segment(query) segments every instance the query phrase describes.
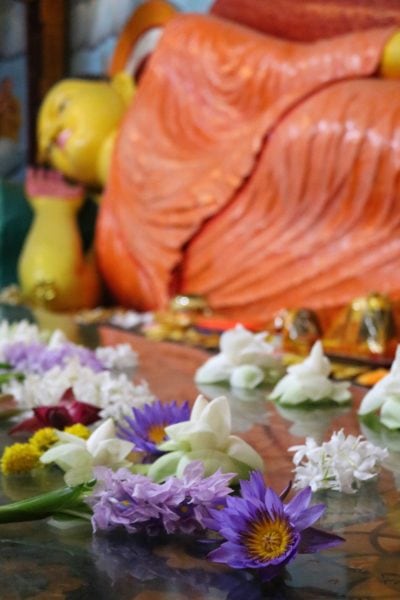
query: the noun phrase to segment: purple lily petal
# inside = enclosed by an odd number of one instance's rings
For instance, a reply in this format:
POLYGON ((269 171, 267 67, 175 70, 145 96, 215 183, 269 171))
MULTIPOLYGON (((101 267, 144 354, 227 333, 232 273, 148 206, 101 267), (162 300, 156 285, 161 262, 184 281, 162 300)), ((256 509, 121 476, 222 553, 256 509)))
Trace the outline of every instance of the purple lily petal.
POLYGON ((180 422, 187 421, 190 417, 190 409, 187 401, 180 405, 175 401, 164 403, 158 400, 141 408, 132 408, 132 417, 127 417, 124 422, 118 429, 117 433, 118 437, 132 442, 135 446, 136 450, 146 453, 147 456, 157 456, 163 453, 158 448, 158 444, 167 439, 167 436, 164 430, 169 425, 180 422))
POLYGON ((270 516, 273 517, 279 515, 283 512, 283 504, 279 497, 273 489, 268 487, 265 492, 265 505, 270 516))
POLYGON ((223 563, 235 568, 246 568, 248 565, 248 560, 244 553, 244 548, 240 545, 229 542, 225 542, 218 548, 212 551, 208 556, 213 562, 223 563))
POLYGON ((312 493, 311 488, 308 486, 298 492, 292 499, 285 507, 285 512, 293 521, 297 519, 298 515, 300 515, 303 510, 307 509, 311 500, 312 493))
POLYGON ((300 532, 309 527, 319 519, 325 511, 326 507, 324 504, 318 504, 312 506, 301 513, 293 522, 294 525, 300 532))
POLYGON ((299 553, 312 553, 329 548, 334 547, 345 541, 341 536, 310 527, 302 531, 301 542, 299 549, 299 553))
POLYGON ((243 497, 247 497, 248 499, 253 498, 262 502, 264 501, 265 491, 265 486, 264 479, 262 473, 258 471, 252 472, 249 480, 242 480, 240 484, 241 492, 243 497))

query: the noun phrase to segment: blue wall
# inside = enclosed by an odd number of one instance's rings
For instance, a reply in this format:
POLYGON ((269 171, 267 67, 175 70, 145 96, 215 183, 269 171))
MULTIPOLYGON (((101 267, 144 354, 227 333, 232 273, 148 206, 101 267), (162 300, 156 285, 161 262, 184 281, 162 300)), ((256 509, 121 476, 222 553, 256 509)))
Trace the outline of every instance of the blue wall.
MULTIPOLYGON (((27 75, 25 15, 25 6, 21 3, 10 0, 0 0, 0 84, 6 79, 11 82, 12 90, 12 95, 19 103, 21 114, 21 124, 18 134, 18 139, 14 140, 8 137, 0 135, 0 177, 15 178, 21 177, 26 158, 27 144, 27 75)), ((0 120, 4 117, 0 104, 0 120)))
MULTIPOLYGON (((109 59, 114 48, 118 34, 121 30, 135 8, 141 4, 141 0, 71 0, 70 25, 70 46, 71 50, 70 75, 80 75, 84 74, 99 75, 106 72, 109 59)), ((206 12, 214 0, 174 0, 170 2, 179 10, 187 12, 206 12)))

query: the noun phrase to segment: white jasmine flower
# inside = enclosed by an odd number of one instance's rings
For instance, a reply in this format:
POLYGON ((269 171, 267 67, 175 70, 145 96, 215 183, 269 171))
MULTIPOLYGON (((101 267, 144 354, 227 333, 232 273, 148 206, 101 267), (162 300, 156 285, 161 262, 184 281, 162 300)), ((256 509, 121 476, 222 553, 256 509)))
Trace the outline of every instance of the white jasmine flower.
POLYGON ((45 464, 56 463, 65 473, 64 479, 67 485, 72 486, 90 481, 93 477, 93 468, 97 466, 106 466, 114 469, 130 466, 131 462, 126 459, 135 446, 130 442, 116 438, 115 426, 112 419, 108 419, 97 428, 86 441, 74 435, 60 431, 56 432, 60 441, 41 456, 40 461, 45 464))
POLYGON ((303 488, 309 485, 313 491, 324 489, 330 489, 349 494, 354 493, 359 488, 361 483, 377 476, 382 463, 388 456, 388 451, 372 444, 360 436, 356 437, 352 435, 345 436, 342 429, 338 432, 334 432, 330 440, 319 445, 313 438, 306 438, 305 444, 291 447, 289 451, 294 452, 295 477, 294 484, 295 488, 303 488))
POLYGON ((51 333, 51 334, 48 341, 48 347, 51 348, 55 348, 63 345, 69 342, 69 341, 65 334, 61 330, 57 329, 51 333))
POLYGON ((241 325, 237 325, 236 327, 223 333, 220 339, 220 353, 210 359, 196 371, 195 381, 200 384, 207 384, 228 381, 233 386, 253 389, 271 375, 275 380, 282 373, 282 365, 276 354, 277 349, 274 344, 265 341, 266 332, 254 334, 246 329, 241 325))
POLYGON ((0 360, 4 360, 3 348, 7 345, 19 342, 32 343, 39 342, 43 342, 47 335, 47 332, 41 332, 35 324, 31 324, 26 319, 16 323, 10 323, 6 320, 0 321, 0 360))
POLYGON ((105 368, 116 371, 125 372, 128 376, 132 376, 134 370, 138 364, 138 355, 127 342, 124 344, 119 344, 115 346, 98 347, 95 351, 96 358, 100 361, 105 368))
POLYGON ((118 312, 111 316, 109 322, 114 325, 123 329, 131 329, 139 325, 151 323, 153 320, 153 313, 149 312, 142 313, 131 310, 130 311, 118 312))
POLYGON ((365 415, 379 410, 379 414, 381 423, 390 429, 396 429, 400 428, 400 346, 397 346, 396 355, 391 367, 390 373, 382 379, 370 390, 367 393, 362 400, 359 410, 359 415, 365 415))
POLYGON ((351 399, 351 394, 349 390, 350 382, 333 382, 328 378, 331 368, 330 362, 328 358, 324 356, 321 342, 317 341, 312 348, 310 354, 302 363, 290 366, 288 369, 288 374, 279 381, 270 395, 269 398, 277 401, 283 404, 294 405, 298 405, 307 401, 315 403, 329 400, 341 404, 347 402, 351 399))
POLYGON ((227 397, 221 396, 209 402, 199 394, 192 409, 190 420, 167 426, 165 431, 169 439, 158 447, 167 453, 155 461, 150 467, 148 475, 157 482, 172 474, 181 477, 187 464, 193 461, 200 460, 204 463, 205 476, 210 475, 219 469, 223 472, 237 473, 240 478, 246 478, 250 470, 263 470, 263 461, 259 454, 248 444, 240 438, 231 434, 231 414, 227 397))
POLYGON ((133 407, 138 408, 148 403, 153 402, 156 397, 151 393, 147 382, 143 381, 139 384, 135 384, 129 380, 125 374, 114 375, 107 371, 95 374, 89 381, 81 377, 73 386, 74 392, 79 400, 96 405, 101 408, 100 415, 103 418, 111 417, 118 422, 126 416, 131 416, 133 407))
POLYGON ((154 400, 147 383, 143 382, 137 385, 131 382, 125 374, 116 375, 108 371, 104 371, 96 373, 90 369, 80 365, 78 360, 72 360, 64 367, 56 366, 42 375, 28 374, 22 382, 13 380, 3 386, 3 392, 12 394, 21 408, 30 409, 40 405, 49 406, 57 404, 64 392, 71 387, 77 400, 91 404, 101 408, 100 417, 105 418, 110 417, 119 420, 131 414, 132 407, 140 407, 154 400))

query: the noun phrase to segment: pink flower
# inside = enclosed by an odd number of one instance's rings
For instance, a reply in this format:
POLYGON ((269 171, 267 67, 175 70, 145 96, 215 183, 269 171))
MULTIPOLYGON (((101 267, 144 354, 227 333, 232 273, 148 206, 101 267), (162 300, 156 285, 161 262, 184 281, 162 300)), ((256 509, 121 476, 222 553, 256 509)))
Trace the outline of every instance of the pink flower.
POLYGON ((26 419, 12 428, 9 433, 12 434, 24 431, 32 432, 44 427, 51 427, 62 430, 67 426, 79 423, 86 425, 93 423, 99 419, 100 408, 87 403, 77 401, 73 393, 72 388, 68 388, 65 392, 56 406, 44 406, 33 408, 34 416, 26 419))

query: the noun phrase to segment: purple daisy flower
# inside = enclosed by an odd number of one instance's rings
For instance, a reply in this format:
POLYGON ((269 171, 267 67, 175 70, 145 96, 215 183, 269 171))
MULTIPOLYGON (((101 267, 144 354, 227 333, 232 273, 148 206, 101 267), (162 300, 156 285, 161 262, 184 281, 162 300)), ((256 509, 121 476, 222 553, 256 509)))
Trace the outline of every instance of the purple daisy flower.
POLYGON ((141 451, 151 455, 159 455, 163 453, 156 446, 167 439, 165 428, 169 425, 189 420, 190 416, 190 408, 187 402, 179 405, 174 401, 167 403, 163 403, 159 400, 149 404, 147 404, 140 408, 132 408, 133 418, 126 416, 126 424, 120 425, 117 431, 117 436, 133 443, 138 451, 141 451))
POLYGON ((98 467, 93 470, 98 483, 85 501, 92 507, 93 513, 92 524, 94 530, 111 530, 121 526, 129 533, 143 533, 151 535, 178 533, 191 534, 204 529, 204 521, 209 515, 209 509, 225 505, 227 495, 233 490, 227 485, 234 474, 223 474, 218 472, 209 477, 204 478, 204 465, 198 461, 187 466, 181 479, 174 476, 170 477, 162 484, 154 483, 146 476, 139 474, 132 474, 129 470, 122 468, 115 472, 108 468, 98 467))
POLYGON ((297 553, 309 553, 335 546, 344 540, 340 537, 311 527, 325 511, 325 504, 319 504, 309 507, 312 492, 310 487, 303 489, 286 505, 271 488, 265 486, 261 472, 253 472, 249 481, 241 481, 241 497, 227 497, 226 507, 221 510, 210 510, 211 518, 205 519, 206 526, 218 532, 226 541, 218 548, 209 554, 209 558, 215 562, 224 563, 236 568, 246 568, 257 569, 262 579, 267 581, 275 577, 285 565, 295 558, 297 553))
POLYGON ((26 373, 37 373, 41 374, 49 370, 55 366, 63 366, 72 358, 76 358, 82 366, 86 366, 96 373, 106 369, 97 358, 94 352, 81 346, 68 342, 62 344, 51 348, 39 342, 29 343, 21 342, 17 342, 7 346, 3 349, 5 360, 15 368, 26 373))

